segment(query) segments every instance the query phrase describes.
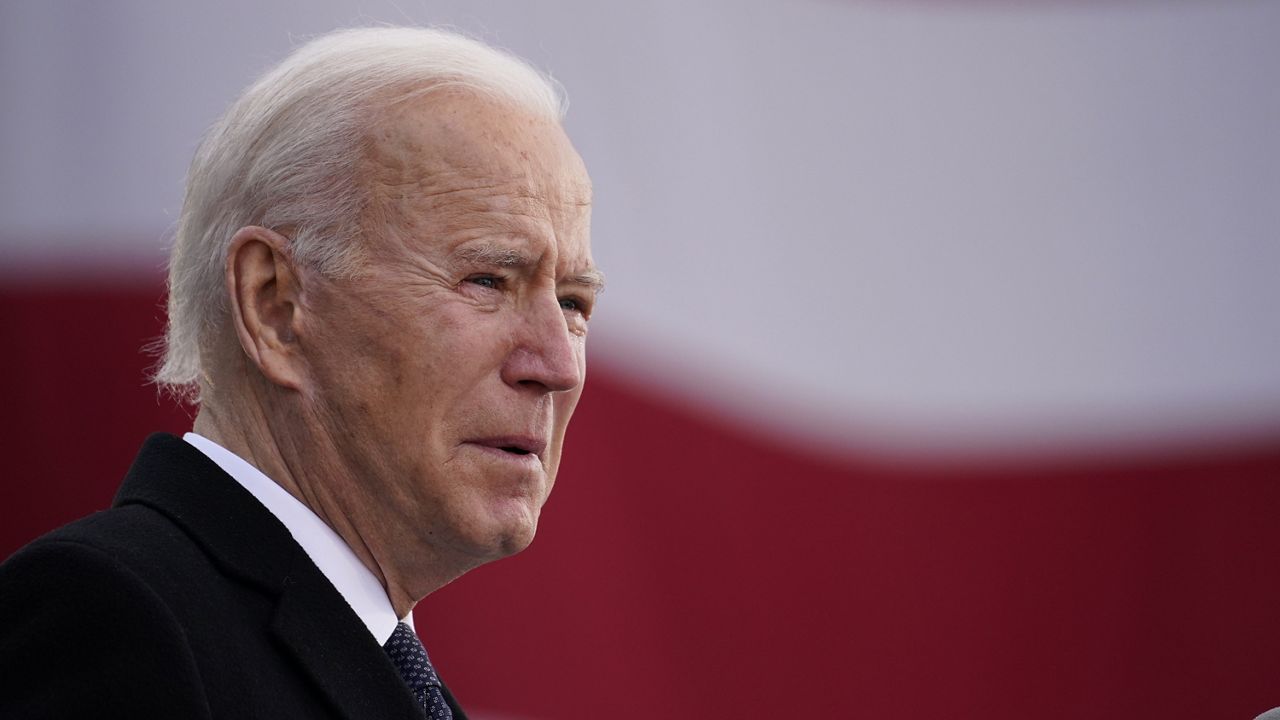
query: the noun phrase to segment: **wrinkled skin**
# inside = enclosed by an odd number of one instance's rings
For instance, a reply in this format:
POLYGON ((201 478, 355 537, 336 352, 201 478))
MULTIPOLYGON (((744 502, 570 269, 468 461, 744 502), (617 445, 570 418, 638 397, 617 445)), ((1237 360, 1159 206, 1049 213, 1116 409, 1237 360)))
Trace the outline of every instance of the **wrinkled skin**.
POLYGON ((264 297, 285 309, 263 315, 280 327, 278 361, 270 343, 255 339, 252 322, 240 329, 241 343, 271 383, 256 393, 274 441, 269 448, 242 446, 223 423, 206 422, 206 428, 272 476, 335 529, 382 582, 398 614, 404 615, 418 599, 477 565, 517 552, 529 544, 556 476, 566 429, 583 387, 587 328, 600 283, 589 251, 590 182, 581 160, 557 123, 464 91, 444 91, 397 105, 371 133, 364 170, 374 198, 363 217, 365 266, 355 277, 330 279, 297 268, 291 285, 287 266, 264 297), (298 294, 292 306, 284 302, 293 287, 298 294))

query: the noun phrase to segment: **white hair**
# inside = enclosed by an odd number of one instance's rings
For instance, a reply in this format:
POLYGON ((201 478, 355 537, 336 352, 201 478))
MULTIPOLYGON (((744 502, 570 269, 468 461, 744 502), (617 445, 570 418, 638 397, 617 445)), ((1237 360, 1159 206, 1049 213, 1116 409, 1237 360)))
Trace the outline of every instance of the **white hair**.
POLYGON ((358 174, 368 132, 380 113, 399 101, 442 87, 463 87, 506 100, 541 116, 562 120, 567 105, 558 84, 519 58, 462 35, 440 29, 379 27, 337 31, 309 41, 250 86, 207 133, 193 158, 169 265, 168 318, 163 361, 154 380, 184 400, 198 401, 203 364, 228 309, 223 277, 228 245, 239 228, 252 225, 291 230, 289 251, 296 262, 329 277, 351 276, 361 265, 361 215, 368 202, 368 191, 358 174))

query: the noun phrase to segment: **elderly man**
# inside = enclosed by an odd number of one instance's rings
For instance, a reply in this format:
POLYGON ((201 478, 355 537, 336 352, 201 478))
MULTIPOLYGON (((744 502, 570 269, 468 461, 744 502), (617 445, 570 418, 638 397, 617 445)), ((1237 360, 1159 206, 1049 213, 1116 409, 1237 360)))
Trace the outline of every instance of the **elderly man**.
POLYGON ((591 259, 588 233, 591 187, 583 165, 559 125, 563 105, 552 84, 521 61, 471 40, 437 30, 388 28, 339 32, 306 44, 246 91, 205 139, 193 163, 171 263, 168 344, 158 379, 200 403, 193 431, 182 438, 155 435, 145 443, 112 508, 43 537, 4 563, 0 576, 0 717, 463 717, 411 627, 415 602, 478 565, 518 552, 530 542, 556 474, 564 435, 584 380, 587 325, 602 280, 591 259))

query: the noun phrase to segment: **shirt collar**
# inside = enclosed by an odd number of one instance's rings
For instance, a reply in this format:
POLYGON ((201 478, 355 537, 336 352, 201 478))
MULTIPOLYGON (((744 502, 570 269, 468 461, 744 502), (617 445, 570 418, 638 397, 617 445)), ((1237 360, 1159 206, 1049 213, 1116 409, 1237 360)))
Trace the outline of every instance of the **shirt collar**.
POLYGON ((338 591, 364 623, 380 646, 390 639, 399 621, 413 627, 412 611, 404 618, 397 618, 385 590, 377 579, 338 535, 304 504, 242 458, 211 440, 193 432, 188 432, 182 438, 208 457, 249 492, 282 523, 322 573, 338 591))

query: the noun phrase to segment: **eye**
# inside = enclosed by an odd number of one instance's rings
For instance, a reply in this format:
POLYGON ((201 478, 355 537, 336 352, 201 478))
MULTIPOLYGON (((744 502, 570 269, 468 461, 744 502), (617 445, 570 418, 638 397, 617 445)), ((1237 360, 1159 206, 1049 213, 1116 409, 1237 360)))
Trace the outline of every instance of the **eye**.
POLYGON ((573 312, 582 315, 584 318, 589 316, 590 312, 590 304, 580 298, 573 296, 567 296, 559 299, 559 306, 566 312, 573 312))
POLYGON ((478 275, 466 279, 466 282, 486 288, 497 290, 502 288, 504 280, 500 277, 491 275, 478 275))

